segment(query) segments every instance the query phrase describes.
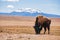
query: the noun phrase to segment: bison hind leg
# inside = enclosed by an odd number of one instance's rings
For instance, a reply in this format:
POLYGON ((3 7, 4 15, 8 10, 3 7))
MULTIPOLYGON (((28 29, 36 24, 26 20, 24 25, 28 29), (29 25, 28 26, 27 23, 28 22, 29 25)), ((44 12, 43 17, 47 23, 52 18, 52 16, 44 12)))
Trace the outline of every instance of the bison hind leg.
POLYGON ((46 27, 48 28, 48 34, 50 34, 50 26, 46 27))

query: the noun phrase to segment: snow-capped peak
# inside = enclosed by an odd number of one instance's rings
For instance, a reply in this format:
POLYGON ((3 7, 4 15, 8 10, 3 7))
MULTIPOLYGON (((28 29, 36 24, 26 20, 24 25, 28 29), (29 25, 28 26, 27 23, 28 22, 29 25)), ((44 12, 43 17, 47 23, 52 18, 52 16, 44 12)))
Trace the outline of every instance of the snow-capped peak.
POLYGON ((26 8, 22 8, 15 11, 18 12, 28 12, 32 13, 36 12, 40 13, 42 12, 38 9, 26 8))

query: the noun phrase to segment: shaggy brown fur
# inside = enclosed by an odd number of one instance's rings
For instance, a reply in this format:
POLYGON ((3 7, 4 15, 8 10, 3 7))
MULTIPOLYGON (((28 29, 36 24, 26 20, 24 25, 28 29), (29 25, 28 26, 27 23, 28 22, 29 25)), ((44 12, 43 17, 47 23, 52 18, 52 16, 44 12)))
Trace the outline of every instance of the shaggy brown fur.
POLYGON ((40 34, 40 32, 42 29, 43 27, 44 29, 44 35, 46 31, 46 27, 48 30, 48 35, 50 32, 49 33, 50 29, 51 20, 43 16, 37 16, 36 19, 34 29, 35 27, 36 34, 40 34))
POLYGON ((46 21, 51 20, 43 16, 37 16, 38 20, 39 21, 37 22, 42 24, 46 21))

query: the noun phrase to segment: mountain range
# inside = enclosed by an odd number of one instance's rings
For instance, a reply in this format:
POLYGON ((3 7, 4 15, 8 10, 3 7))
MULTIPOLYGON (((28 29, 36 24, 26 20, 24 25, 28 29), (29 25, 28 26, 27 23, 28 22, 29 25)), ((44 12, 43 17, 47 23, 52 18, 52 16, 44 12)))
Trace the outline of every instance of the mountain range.
POLYGON ((28 9, 23 11, 22 9, 17 10, 19 11, 14 11, 10 13, 0 13, 0 15, 4 15, 13 16, 36 16, 40 15, 48 17, 56 18, 60 18, 60 15, 50 14, 42 12, 39 10, 33 10, 35 9, 31 10, 33 9, 28 9))

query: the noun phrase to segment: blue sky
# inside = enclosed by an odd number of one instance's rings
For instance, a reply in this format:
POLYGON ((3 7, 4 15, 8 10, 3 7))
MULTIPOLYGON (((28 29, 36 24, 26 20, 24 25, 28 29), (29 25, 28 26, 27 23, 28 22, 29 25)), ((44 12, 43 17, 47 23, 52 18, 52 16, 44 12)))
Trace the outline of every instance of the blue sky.
POLYGON ((38 9, 42 11, 43 12, 51 14, 55 14, 60 15, 60 0, 0 0, 0 12, 11 12, 17 10, 17 9, 26 8, 38 9))

